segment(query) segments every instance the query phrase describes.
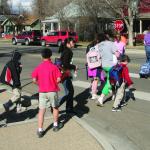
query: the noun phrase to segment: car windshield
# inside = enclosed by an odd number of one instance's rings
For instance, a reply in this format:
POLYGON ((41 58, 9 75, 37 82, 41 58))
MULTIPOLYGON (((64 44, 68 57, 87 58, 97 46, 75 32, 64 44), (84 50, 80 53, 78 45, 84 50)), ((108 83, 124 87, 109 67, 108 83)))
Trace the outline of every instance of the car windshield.
POLYGON ((76 32, 69 32, 69 36, 76 36, 76 32))

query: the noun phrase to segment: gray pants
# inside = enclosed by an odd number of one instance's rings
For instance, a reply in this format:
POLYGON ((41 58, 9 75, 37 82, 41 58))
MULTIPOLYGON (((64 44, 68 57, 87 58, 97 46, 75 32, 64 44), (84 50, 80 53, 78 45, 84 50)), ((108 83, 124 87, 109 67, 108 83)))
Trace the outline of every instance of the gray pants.
POLYGON ((13 102, 12 103, 18 102, 17 101, 21 100, 21 89, 16 88, 12 90, 13 94, 13 96, 9 99, 13 102))
POLYGON ((125 88, 125 83, 123 82, 119 88, 117 90, 115 100, 113 106, 115 108, 117 108, 120 104, 124 96, 125 88))

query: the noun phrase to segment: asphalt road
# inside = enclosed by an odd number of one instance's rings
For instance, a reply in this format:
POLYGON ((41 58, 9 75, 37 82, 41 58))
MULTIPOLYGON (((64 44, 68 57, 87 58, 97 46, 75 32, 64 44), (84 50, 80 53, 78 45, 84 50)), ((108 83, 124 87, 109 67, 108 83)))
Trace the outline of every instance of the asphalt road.
MULTIPOLYGON (((115 113, 111 112, 112 105, 112 101, 107 102, 103 108, 97 107, 94 101, 88 99, 89 94, 88 89, 90 81, 86 79, 85 61, 86 63, 85 54, 85 49, 78 48, 73 50, 74 54, 74 64, 78 65, 80 69, 78 72, 78 78, 74 79, 75 93, 75 109, 78 113, 78 117, 86 124, 94 129, 92 130, 86 126, 87 130, 93 134, 98 134, 97 138, 101 139, 101 140, 109 143, 114 149, 123 150, 149 150, 150 145, 149 141, 150 137, 150 111, 149 107, 150 101, 149 97, 150 89, 149 87, 150 83, 150 79, 139 79, 138 74, 140 67, 145 61, 145 56, 144 52, 137 50, 127 50, 127 54, 130 56, 131 60, 129 67, 130 73, 133 73, 134 86, 136 89, 135 93, 136 101, 129 101, 128 105, 123 108, 122 112, 115 113)), ((12 50, 17 48, 19 51, 23 53, 22 61, 23 67, 22 76, 21 74, 22 86, 30 81, 31 81, 31 73, 33 69, 41 60, 40 54, 39 54, 42 47, 31 46, 25 47, 27 46, 18 46, 6 45, 0 44, 0 72, 4 65, 10 58, 10 53, 12 50)), ((29 85, 25 87, 24 86, 23 90, 31 94, 35 94, 37 91, 37 87, 34 85, 29 85)), ((51 47, 52 51, 53 51, 53 55, 52 59, 59 56, 57 47, 51 47)), ((60 93, 60 95, 63 95, 63 89, 60 93)))

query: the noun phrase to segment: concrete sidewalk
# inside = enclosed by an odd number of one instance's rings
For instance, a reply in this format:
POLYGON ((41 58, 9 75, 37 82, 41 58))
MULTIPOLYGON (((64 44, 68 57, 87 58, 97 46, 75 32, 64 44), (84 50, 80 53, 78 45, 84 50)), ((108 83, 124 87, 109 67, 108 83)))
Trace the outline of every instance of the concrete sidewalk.
MULTIPOLYGON (((0 131, 0 149, 3 150, 27 150, 25 149, 32 150, 62 150, 92 150, 101 150, 103 149, 99 143, 84 129, 77 123, 72 119, 64 125, 64 126, 61 130, 56 133, 51 130, 53 129, 48 129, 48 130, 44 137, 39 139, 36 134, 37 121, 19 124, 13 124, 10 126, 5 128, 1 128, 0 131)), ((49 128, 50 123, 52 123, 52 119, 47 119, 44 124, 45 128, 49 128)))
MULTIPOLYGON (((21 118, 24 113, 28 112, 28 116, 29 115, 34 115, 29 113, 34 113, 29 109, 33 110, 35 106, 31 106, 24 112, 19 113, 21 114, 13 114, 10 118, 12 123, 8 123, 9 122, 7 117, 3 119, 7 122, 7 127, 0 128, 0 150, 27 150, 25 149, 32 150, 40 150, 42 149, 47 150, 51 149, 52 150, 61 150, 59 149, 68 150, 102 150, 104 149, 101 145, 87 130, 83 128, 81 124, 78 124, 75 120, 77 119, 72 119, 71 117, 65 122, 64 126, 61 130, 56 133, 55 134, 52 130, 52 121, 53 123, 52 114, 50 118, 50 113, 46 114, 44 125, 44 129, 48 130, 47 131, 44 137, 39 139, 36 134, 37 126, 37 116, 34 116, 34 119, 24 119, 24 121, 20 121, 23 119, 21 119, 17 122, 13 121, 13 119, 14 115, 21 118)), ((2 104, 10 98, 12 94, 11 93, 8 89, 3 86, 0 89, 0 116, 2 115, 4 110, 2 106, 2 104)), ((60 118, 64 118, 66 119, 65 115, 61 114, 60 113, 60 118)), ((2 117, 1 116, 0 123, 0 125, 3 121, 2 117)))

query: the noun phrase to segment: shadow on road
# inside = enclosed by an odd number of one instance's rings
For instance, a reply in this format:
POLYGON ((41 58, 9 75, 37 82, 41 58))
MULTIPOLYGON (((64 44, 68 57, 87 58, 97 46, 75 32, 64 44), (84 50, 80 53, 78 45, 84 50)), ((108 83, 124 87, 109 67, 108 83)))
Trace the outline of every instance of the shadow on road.
POLYGON ((6 91, 6 89, 0 89, 0 93, 2 93, 6 91))
POLYGON ((77 113, 77 115, 79 118, 83 117, 83 115, 88 113, 90 109, 88 109, 90 108, 85 105, 88 103, 88 99, 90 96, 89 89, 86 89, 74 97, 74 99, 77 103, 74 108, 74 109, 77 113))
POLYGON ((3 112, 5 113, 0 114, 0 121, 1 121, 5 120, 5 124, 7 124, 17 122, 23 121, 27 119, 31 119, 35 117, 36 116, 38 112, 38 108, 34 109, 31 109, 20 113, 16 113, 15 109, 12 110, 8 112, 3 112))

